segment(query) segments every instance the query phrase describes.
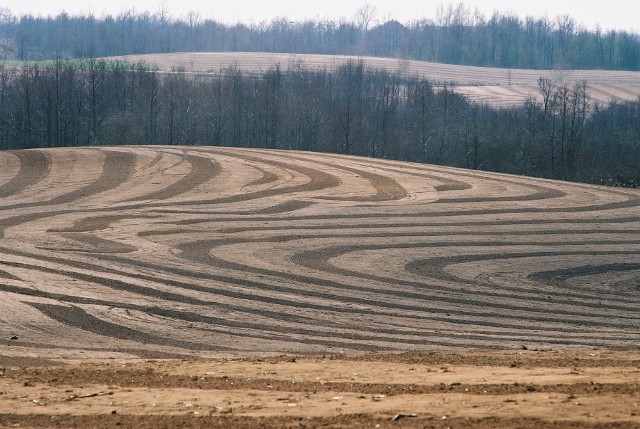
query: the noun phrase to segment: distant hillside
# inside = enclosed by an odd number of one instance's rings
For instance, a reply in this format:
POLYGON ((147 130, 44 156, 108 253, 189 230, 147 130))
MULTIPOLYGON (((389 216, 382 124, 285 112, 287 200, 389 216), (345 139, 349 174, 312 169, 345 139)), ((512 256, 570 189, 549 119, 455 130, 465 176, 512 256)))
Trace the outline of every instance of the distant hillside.
POLYGON ((246 73, 263 73, 278 65, 285 69, 292 65, 313 70, 335 68, 350 61, 363 61, 368 67, 400 74, 404 77, 427 79, 435 84, 449 84, 458 92, 473 101, 497 107, 503 107, 523 104, 531 97, 542 102, 537 80, 542 77, 558 83, 572 84, 586 80, 591 101, 596 103, 607 104, 613 100, 626 101, 636 101, 640 96, 640 72, 589 70, 532 70, 492 68, 452 65, 415 61, 398 60, 390 58, 268 53, 187 53, 134 55, 109 58, 130 62, 141 62, 156 66, 161 70, 177 69, 194 72, 219 72, 222 68, 237 67, 246 73))
POLYGON ((55 17, 7 16, 0 21, 0 59, 36 59, 104 56, 189 51, 237 51, 356 55, 386 57, 477 66, 531 69, 585 69, 640 70, 640 35, 615 31, 590 31, 578 26, 573 18, 566 16, 549 19, 520 18, 512 15, 496 13, 490 17, 479 16, 461 6, 443 11, 436 20, 420 20, 409 23, 389 21, 373 27, 363 23, 340 21, 319 21, 291 22, 284 17, 267 24, 247 25, 239 24, 229 25, 210 20, 199 20, 196 13, 184 19, 169 19, 164 15, 137 14, 131 11, 98 19, 94 16, 70 16, 64 13, 55 17))

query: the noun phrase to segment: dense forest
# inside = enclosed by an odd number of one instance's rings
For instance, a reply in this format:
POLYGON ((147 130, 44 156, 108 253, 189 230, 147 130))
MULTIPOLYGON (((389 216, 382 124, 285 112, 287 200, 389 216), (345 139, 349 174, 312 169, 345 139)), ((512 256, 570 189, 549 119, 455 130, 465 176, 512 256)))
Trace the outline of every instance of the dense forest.
POLYGON ((232 67, 219 74, 195 75, 177 72, 159 73, 139 65, 90 60, 81 62, 57 60, 47 64, 16 67, 0 66, 0 149, 89 145, 147 144, 204 145, 312 150, 424 162, 503 172, 626 186, 640 185, 640 103, 612 104, 606 107, 590 106, 586 83, 558 86, 547 80, 540 79, 541 103, 531 101, 520 107, 499 110, 471 103, 447 87, 436 89, 427 80, 405 79, 390 73, 368 69, 362 63, 352 62, 332 71, 311 71, 293 68, 284 70, 277 67, 260 76, 249 76, 232 67))
POLYGON ((460 6, 441 9, 434 20, 423 19, 404 24, 392 20, 374 26, 373 10, 363 7, 351 20, 291 22, 284 18, 267 23, 248 25, 240 24, 228 25, 208 19, 200 19, 195 12, 182 19, 171 18, 165 12, 137 14, 131 11, 115 16, 96 17, 92 15, 73 16, 63 13, 55 17, 13 16, 8 10, 0 8, 0 59, 29 60, 64 58, 83 58, 130 54, 188 51, 252 51, 301 53, 366 55, 470 65, 516 68, 552 69, 557 68, 589 69, 640 70, 640 36, 621 31, 592 31, 582 28, 569 16, 523 19, 513 15, 496 13, 489 18, 460 6))

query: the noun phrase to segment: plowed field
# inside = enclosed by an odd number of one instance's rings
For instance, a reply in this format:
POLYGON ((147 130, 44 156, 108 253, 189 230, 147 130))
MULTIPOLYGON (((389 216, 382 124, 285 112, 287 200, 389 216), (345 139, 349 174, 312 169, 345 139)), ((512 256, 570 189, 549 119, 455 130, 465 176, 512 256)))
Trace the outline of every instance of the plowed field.
POLYGON ((0 153, 0 364, 0 426, 196 426, 333 426, 498 427, 637 427, 640 321, 640 191, 602 187, 433 166, 326 154, 221 148, 185 148, 156 146, 33 150, 0 153), (140 361, 153 358, 170 359, 244 358, 230 361, 140 361), (499 349, 512 351, 436 352, 442 350, 499 349), (281 354, 318 357, 274 358, 281 354))
POLYGON ((499 107, 505 107, 522 104, 531 96, 541 101, 537 80, 542 77, 552 80, 555 84, 566 84, 571 86, 578 82, 586 81, 589 89, 588 93, 592 102, 607 104, 613 100, 626 101, 636 101, 640 96, 640 72, 593 70, 530 70, 465 66, 374 57, 355 57, 331 55, 226 52, 218 53, 185 53, 134 55, 113 58, 131 62, 140 61, 158 66, 162 70, 183 69, 190 72, 217 72, 224 68, 235 67, 249 73, 261 73, 279 64, 284 69, 290 66, 302 67, 313 70, 324 69, 330 70, 349 61, 362 61, 372 69, 380 69, 406 76, 425 78, 437 84, 449 83, 458 92, 477 102, 499 107))

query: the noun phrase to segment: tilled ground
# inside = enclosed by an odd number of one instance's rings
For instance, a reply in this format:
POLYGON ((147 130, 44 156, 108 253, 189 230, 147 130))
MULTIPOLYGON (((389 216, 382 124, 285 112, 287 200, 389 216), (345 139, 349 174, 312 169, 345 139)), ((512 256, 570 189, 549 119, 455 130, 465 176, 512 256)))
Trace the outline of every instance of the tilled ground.
POLYGON ((244 357, 268 354, 315 355, 324 353, 403 352, 415 350, 592 347, 619 349, 637 348, 640 331, 640 190, 613 188, 385 160, 304 152, 202 147, 136 147, 40 149, 0 153, 0 355, 65 359, 195 358, 244 357))
POLYGON ((284 67, 288 64, 294 64, 310 70, 330 70, 349 61, 361 61, 369 67, 409 77, 425 78, 437 84, 452 83, 454 90, 476 102, 502 107, 524 104, 530 97, 541 98, 537 80, 542 77, 558 83, 569 84, 586 81, 589 88, 590 99, 600 104, 607 104, 615 100, 636 101, 640 93, 640 72, 597 70, 553 70, 511 69, 455 65, 374 57, 353 57, 338 55, 295 54, 248 52, 182 52, 178 53, 131 55, 110 58, 132 62, 142 62, 156 66, 162 71, 168 72, 178 68, 190 73, 216 73, 225 68, 236 68, 250 74, 263 73, 277 65, 284 67))
POLYGON ((637 427, 640 320, 640 190, 620 189, 433 166, 326 154, 243 149, 154 146, 13 151, 0 154, 0 427, 452 427, 637 427))
POLYGON ((287 356, 229 360, 112 360, 87 363, 30 361, 1 357, 0 400, 0 427, 307 427, 407 427, 462 428, 517 427, 521 428, 598 427, 634 428, 639 426, 640 356, 637 352, 594 349, 567 349, 539 351, 479 351, 296 357, 287 356))

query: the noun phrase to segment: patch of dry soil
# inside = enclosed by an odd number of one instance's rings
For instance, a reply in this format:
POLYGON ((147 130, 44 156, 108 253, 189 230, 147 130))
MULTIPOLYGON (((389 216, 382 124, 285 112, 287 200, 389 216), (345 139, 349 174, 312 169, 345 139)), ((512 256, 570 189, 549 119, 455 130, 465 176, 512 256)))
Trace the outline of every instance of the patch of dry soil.
POLYGON ((473 428, 515 427, 524 428, 630 428, 639 426, 640 357, 637 353, 587 349, 555 351, 468 351, 374 355, 254 358, 239 360, 106 361, 89 363, 59 362, 43 366, 0 359, 4 366, 0 372, 0 427, 299 427, 392 428, 396 427, 473 428))

